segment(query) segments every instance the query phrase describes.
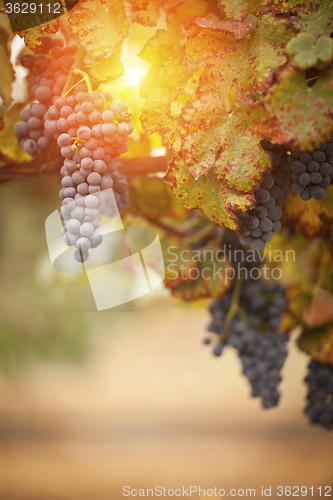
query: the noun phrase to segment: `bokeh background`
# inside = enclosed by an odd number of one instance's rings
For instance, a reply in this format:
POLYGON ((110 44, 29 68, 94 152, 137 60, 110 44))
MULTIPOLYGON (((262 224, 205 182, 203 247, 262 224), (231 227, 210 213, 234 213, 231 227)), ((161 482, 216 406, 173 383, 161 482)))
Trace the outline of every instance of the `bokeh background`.
POLYGON ((290 341, 290 353, 283 370, 282 397, 278 409, 262 411, 259 401, 248 398, 249 387, 241 372, 240 364, 233 349, 226 350, 219 360, 201 342, 210 317, 203 302, 193 305, 186 305, 171 298, 162 287, 147 296, 117 308, 97 313, 88 284, 84 277, 65 275, 53 271, 47 253, 44 229, 45 218, 59 206, 57 181, 43 179, 7 183, 0 187, 0 393, 0 500, 99 500, 122 499, 122 487, 149 488, 159 485, 171 488, 195 485, 204 488, 256 488, 259 497, 261 486, 273 488, 272 498, 278 498, 273 489, 277 486, 314 486, 314 498, 320 498, 317 488, 333 484, 333 434, 310 426, 302 413, 306 389, 303 380, 308 359, 296 349, 294 341, 290 341))

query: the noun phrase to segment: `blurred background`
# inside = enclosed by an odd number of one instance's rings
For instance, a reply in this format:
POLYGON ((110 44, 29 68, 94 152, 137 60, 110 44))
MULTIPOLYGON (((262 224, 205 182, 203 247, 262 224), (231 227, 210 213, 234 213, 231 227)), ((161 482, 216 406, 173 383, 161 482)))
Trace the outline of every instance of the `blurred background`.
POLYGON ((53 271, 48 257, 44 229, 45 218, 59 206, 58 183, 52 180, 31 180, 8 183, 0 187, 0 413, 0 500, 106 500, 123 498, 122 489, 125 485, 135 488, 198 486, 205 488, 256 488, 259 497, 262 487, 272 486, 272 498, 277 498, 276 486, 314 486, 314 498, 321 498, 317 488, 333 484, 333 433, 311 427, 302 413, 305 402, 305 386, 302 381, 306 372, 307 358, 290 342, 290 352, 283 370, 282 396, 279 408, 267 411, 261 409, 259 401, 248 398, 249 386, 241 374, 241 366, 234 351, 226 350, 221 358, 216 358, 201 344, 209 317, 204 302, 188 305, 172 299, 162 287, 143 298, 97 314, 86 278, 61 274, 53 271))

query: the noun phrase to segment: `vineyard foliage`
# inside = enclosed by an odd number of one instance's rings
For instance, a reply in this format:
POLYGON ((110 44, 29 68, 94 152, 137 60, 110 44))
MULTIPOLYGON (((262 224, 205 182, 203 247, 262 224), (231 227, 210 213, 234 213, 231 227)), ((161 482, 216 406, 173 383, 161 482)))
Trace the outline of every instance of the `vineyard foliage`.
MULTIPOLYGON (((333 6, 330 0, 202 0, 81 0, 76 7, 60 18, 19 33, 25 44, 24 53, 39 52, 42 35, 59 33, 68 41, 79 44, 81 68, 89 74, 96 89, 117 89, 122 100, 126 100, 134 117, 135 136, 125 157, 150 156, 152 146, 158 144, 166 148, 168 168, 163 180, 160 176, 131 180, 131 206, 127 215, 129 221, 141 218, 159 229, 163 237, 164 250, 170 245, 191 251, 201 235, 205 232, 202 249, 218 250, 219 238, 224 231, 239 229, 239 216, 255 206, 254 190, 263 179, 263 174, 271 168, 271 158, 261 145, 262 139, 278 145, 286 145, 293 151, 310 151, 329 140, 333 133, 333 6), (152 31, 152 35, 135 55, 150 65, 138 92, 122 88, 123 62, 123 45, 137 23, 152 31)), ((332 309, 333 267, 332 247, 333 185, 326 189, 325 199, 305 202, 291 192, 283 210, 281 235, 271 245, 300 249, 293 267, 282 262, 284 280, 288 286, 289 307, 284 319, 285 330, 302 324, 303 332, 298 342, 299 347, 317 360, 333 364, 333 317, 324 314, 325 309, 332 309)), ((13 103, 11 94, 15 73, 10 57, 13 36, 7 16, 3 12, 0 16, 0 65, 2 69, 0 84, 1 105, 0 158, 2 166, 29 161, 29 156, 15 143, 14 126, 25 103, 13 103)), ((219 297, 230 284, 225 278, 209 282, 199 278, 193 281, 186 270, 182 278, 173 281, 167 271, 165 282, 175 296, 188 300, 219 297)), ((224 272, 233 264, 226 262, 224 272)), ((200 271, 200 259, 195 267, 200 271)))

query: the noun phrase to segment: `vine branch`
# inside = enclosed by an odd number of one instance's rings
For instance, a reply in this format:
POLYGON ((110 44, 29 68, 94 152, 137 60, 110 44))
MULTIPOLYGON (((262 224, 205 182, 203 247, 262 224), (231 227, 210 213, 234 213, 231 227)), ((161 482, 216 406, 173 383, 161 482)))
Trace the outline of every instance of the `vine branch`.
MULTIPOLYGON (((55 157, 51 155, 48 157, 35 159, 24 163, 15 163, 9 164, 0 168, 0 182, 18 179, 45 178, 61 179, 60 170, 63 164, 64 158, 60 155, 55 157)), ((145 157, 129 159, 123 159, 121 162, 121 172, 128 177, 146 176, 150 174, 161 172, 166 172, 168 162, 165 156, 159 157, 145 157)))

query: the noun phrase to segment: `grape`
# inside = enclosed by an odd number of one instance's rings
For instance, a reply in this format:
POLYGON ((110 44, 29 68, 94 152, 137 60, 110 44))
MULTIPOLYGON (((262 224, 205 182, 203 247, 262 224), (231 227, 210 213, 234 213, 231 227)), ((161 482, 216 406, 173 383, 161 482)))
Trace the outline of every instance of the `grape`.
POLYGON ((319 172, 315 172, 311 174, 311 182, 314 184, 318 184, 322 181, 322 177, 320 173, 319 172))
POLYGON ((74 197, 76 193, 76 192, 75 188, 71 187, 69 188, 65 188, 65 191, 64 192, 66 197, 70 197, 74 198, 74 197))
POLYGON ((77 262, 82 263, 86 262, 88 260, 89 256, 89 255, 88 251, 84 251, 80 250, 77 249, 74 254, 74 257, 77 262))
POLYGON ((320 200, 320 199, 324 198, 325 194, 325 190, 321 187, 318 185, 314 185, 311 190, 311 194, 314 199, 320 200))
POLYGON ((74 246, 79 238, 80 237, 76 234, 74 234, 72 233, 67 231, 63 236, 63 239, 65 243, 69 246, 74 246))
POLYGON ((96 172, 92 172, 88 177, 87 180, 89 184, 93 186, 97 186, 101 181, 101 175, 96 172))
POLYGON ((102 120, 102 116, 100 112, 96 110, 94 110, 90 113, 89 114, 89 121, 93 124, 97 124, 101 122, 102 120))
POLYGON ((298 182, 292 185, 292 189, 293 193, 297 194, 301 194, 304 190, 304 188, 302 184, 298 182))
POLYGON ((70 145, 66 145, 68 146, 61 147, 61 153, 65 158, 70 159, 73 155, 73 151, 71 146, 70 145))
POLYGON ((114 114, 110 110, 106 110, 102 112, 102 119, 105 123, 109 123, 113 122, 114 118, 114 114))
POLYGON ((263 203, 262 206, 268 210, 272 209, 275 205, 275 200, 271 195, 269 199, 266 203, 263 203))
POLYGON ((81 126, 78 130, 78 137, 83 140, 85 141, 89 139, 91 136, 92 132, 90 128, 86 126, 81 126))
POLYGON ((327 163, 323 162, 320 166, 320 167, 319 171, 322 176, 326 176, 330 174, 332 169, 331 165, 330 165, 327 163))
POLYGON ((324 188, 331 184, 331 179, 329 175, 323 177, 321 183, 320 181, 319 186, 323 187, 324 188))
POLYGON ((69 106, 66 105, 62 107, 60 111, 60 114, 62 117, 67 119, 73 112, 72 108, 69 106))
POLYGON ((105 174, 107 171, 107 166, 103 160, 95 160, 93 164, 93 171, 96 172, 101 175, 105 174))
POLYGON ((104 175, 101 177, 100 184, 101 189, 110 189, 113 185, 113 181, 110 175, 104 175))
POLYGON ((261 183, 261 187, 265 189, 269 189, 273 187, 275 180, 273 176, 269 175, 270 176, 264 176, 263 181, 261 183))
POLYGON ((321 425, 322 426, 329 430, 333 430, 333 366, 327 364, 323 364, 317 361, 313 360, 309 363, 308 368, 309 372, 305 379, 308 387, 307 398, 308 403, 304 411, 312 423, 321 425))
MULTIPOLYGON (((299 176, 299 182, 304 186, 310 184, 311 180, 311 178, 309 173, 305 172, 299 176)), ((315 174, 311 174, 312 175, 317 175, 315 174)))
POLYGON ((31 68, 34 64, 34 56, 33 56, 29 54, 26 54, 22 56, 20 62, 23 67, 27 68, 31 68))
POLYGON ((37 144, 40 149, 45 151, 49 149, 51 145, 51 144, 48 138, 44 136, 42 136, 37 140, 37 144))
POLYGON ((252 247, 254 251, 259 251, 259 252, 264 250, 266 245, 262 238, 254 238, 252 242, 252 247))
POLYGON ((31 115, 41 119, 41 117, 42 119, 47 111, 47 109, 45 105, 38 103, 34 103, 31 107, 31 115))
POLYGON ((59 146, 59 147, 63 147, 68 145, 71 144, 71 139, 69 135, 65 133, 63 133, 58 137, 57 142, 59 146))
MULTIPOLYGON (((247 225, 250 229, 254 229, 258 227, 259 225, 259 219, 257 217, 253 216, 252 216, 248 219, 247 224, 247 225)), ((118 181, 116 184, 117 191, 119 192, 118 186, 121 181, 118 181)))
POLYGON ((294 163, 293 161, 292 168, 293 172, 299 175, 305 172, 306 170, 306 165, 300 161, 295 161, 294 163))
POLYGON ((45 86, 41 86, 37 88, 34 94, 36 99, 40 102, 43 103, 50 101, 52 94, 51 90, 47 87, 45 86))
POLYGON ((28 127, 32 130, 36 130, 40 128, 42 123, 42 122, 39 118, 32 116, 28 121, 27 123, 28 127))
POLYGON ((94 227, 89 223, 85 223, 81 225, 80 231, 81 235, 86 237, 89 238, 94 232, 94 227))
POLYGON ((273 226, 273 222, 268 218, 265 218, 260 221, 260 229, 265 232, 271 231, 273 226))
POLYGON ((72 218, 73 219, 69 220, 66 226, 68 231, 72 233, 76 233, 80 230, 81 224, 79 220, 72 218))
POLYGON ((87 195, 89 191, 89 187, 87 183, 85 182, 83 182, 77 185, 77 192, 82 195, 84 196, 87 195))
POLYGON ((319 163, 323 163, 326 158, 326 154, 322 151, 315 150, 312 155, 312 159, 319 163))
POLYGON ((88 218, 93 219, 97 217, 98 213, 98 211, 94 208, 88 208, 88 207, 85 209, 85 213, 88 218))
MULTIPOLYGON (((96 149, 97 145, 97 140, 94 138, 92 137, 85 142, 85 146, 89 149, 93 151, 92 158, 94 155, 94 150, 96 149)), ((104 153, 104 150, 103 151, 104 153)))
POLYGON ((103 240, 103 236, 99 233, 95 231, 91 237, 90 236, 91 248, 95 248, 101 244, 103 240))
POLYGON ((81 237, 76 241, 76 245, 77 249, 83 252, 90 250, 91 244, 90 240, 86 237, 81 237))
POLYGON ((85 205, 89 208, 94 208, 98 206, 99 200, 97 196, 89 195, 85 198, 85 205))
POLYGON ((315 172, 319 170, 320 166, 318 162, 312 160, 307 166, 307 169, 310 173, 315 172))
MULTIPOLYGON (((272 240, 274 236, 274 234, 273 230, 267 232, 263 232, 261 236, 261 237, 263 241, 268 242, 272 240)), ((273 229, 273 223, 272 225, 272 229, 273 229)))
POLYGON ((268 190, 260 188, 255 194, 255 197, 258 202, 263 203, 267 202, 269 200, 270 196, 270 194, 268 190))
POLYGON ((19 139, 24 137, 28 134, 29 130, 29 127, 26 122, 22 121, 21 121, 17 123, 16 122, 14 133, 15 137, 19 139))
POLYGON ((300 195, 301 198, 305 201, 306 201, 310 200, 312 196, 311 194, 311 190, 307 187, 308 188, 305 188, 303 192, 300 195))
MULTIPOLYGON (((246 320, 242 319, 236 314, 229 324, 230 335, 225 337, 225 323, 231 303, 232 289, 231 286, 224 297, 215 301, 211 306, 212 321, 208 327, 208 331, 216 334, 220 337, 212 354, 220 356, 226 345, 236 348, 243 367, 243 373, 248 379, 252 387, 251 396, 262 398, 262 406, 266 409, 277 405, 280 397, 277 387, 281 380, 280 371, 287 355, 287 349, 285 343, 288 339, 288 335, 278 331, 281 321, 281 317, 286 307, 286 300, 283 287, 276 285, 270 285, 261 280, 246 279, 242 282, 239 298, 239 305, 246 315, 246 320)), ((212 343, 209 339, 204 344, 212 343)))
POLYGON ((79 220, 84 219, 84 208, 79 206, 76 206, 71 212, 71 217, 79 220))
POLYGON ((25 151, 32 156, 33 156, 37 153, 38 149, 37 144, 34 140, 30 139, 29 141, 29 139, 25 141, 23 147, 24 151, 25 151))
POLYGON ((77 169, 77 165, 74 161, 69 159, 65 159, 64 164, 65 167, 68 172, 72 174, 77 169))
POLYGON ((312 159, 312 158, 311 154, 307 153, 302 153, 300 156, 300 161, 306 165, 309 164, 312 159))
POLYGON ((70 176, 65 176, 64 178, 63 176, 61 183, 64 188, 67 188, 74 187, 74 183, 72 177, 70 176))
POLYGON ((85 179, 83 175, 79 172, 74 172, 72 175, 72 179, 75 184, 79 185, 85 182, 85 179))
POLYGON ((267 209, 260 205, 261 206, 256 207, 255 212, 256 216, 260 219, 267 217, 267 213, 268 213, 267 209))
POLYGON ((80 150, 80 156, 82 159, 87 158, 91 158, 92 156, 92 151, 89 149, 85 147, 82 147, 80 150))

